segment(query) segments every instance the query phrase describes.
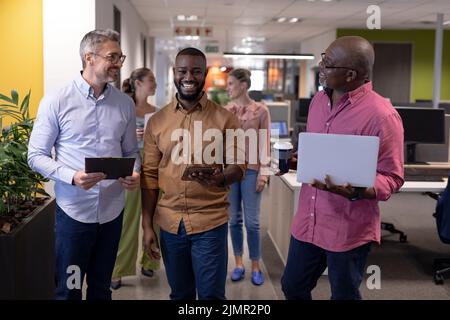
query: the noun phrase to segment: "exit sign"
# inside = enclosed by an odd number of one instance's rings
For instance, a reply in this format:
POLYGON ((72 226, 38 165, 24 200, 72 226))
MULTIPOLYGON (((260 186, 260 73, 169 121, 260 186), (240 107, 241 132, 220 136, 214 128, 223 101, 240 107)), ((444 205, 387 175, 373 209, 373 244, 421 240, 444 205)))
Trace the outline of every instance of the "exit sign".
POLYGON ((212 36, 213 31, 212 27, 202 27, 182 26, 178 26, 174 28, 174 35, 177 36, 193 36, 208 37, 212 36))
POLYGON ((219 51, 219 45, 214 44, 214 45, 209 44, 205 46, 205 52, 208 53, 218 53, 219 51))

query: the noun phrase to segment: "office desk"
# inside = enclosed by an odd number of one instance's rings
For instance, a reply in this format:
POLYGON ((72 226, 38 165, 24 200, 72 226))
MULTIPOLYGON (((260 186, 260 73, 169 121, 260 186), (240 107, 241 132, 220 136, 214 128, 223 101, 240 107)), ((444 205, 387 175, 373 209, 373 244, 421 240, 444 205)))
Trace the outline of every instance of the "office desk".
MULTIPOLYGON (((292 219, 297 210, 299 194, 301 183, 296 181, 296 171, 292 171, 280 177, 276 176, 271 176, 269 184, 263 195, 263 204, 261 207, 261 215, 267 219, 268 229, 268 234, 271 239, 283 262, 286 263, 288 252, 290 237, 290 227, 292 219)), ((428 213, 431 220, 432 206, 433 202, 426 196, 421 194, 426 191, 435 192, 440 192, 444 190, 447 182, 411 182, 407 181, 401 188, 399 193, 394 194, 387 202, 379 202, 380 209, 381 213, 386 212, 396 212, 399 210, 421 210, 428 213), (426 197, 426 201, 422 201, 417 197, 426 197)))

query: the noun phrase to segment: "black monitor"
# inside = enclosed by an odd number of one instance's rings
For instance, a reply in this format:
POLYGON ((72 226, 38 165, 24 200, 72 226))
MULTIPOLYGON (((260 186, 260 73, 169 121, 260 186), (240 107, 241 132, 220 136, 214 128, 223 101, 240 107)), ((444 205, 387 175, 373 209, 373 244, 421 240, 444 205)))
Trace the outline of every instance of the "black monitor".
POLYGON ((296 115, 296 121, 299 122, 307 122, 308 112, 309 114, 309 108, 311 100, 311 98, 301 98, 297 100, 296 101, 295 105, 296 115))
POLYGON ((420 143, 429 144, 441 144, 445 143, 445 111, 442 109, 407 107, 395 107, 401 118, 402 118, 404 131, 404 141, 407 147, 407 156, 406 163, 416 163, 415 152, 416 144, 420 143))
POLYGON ((264 97, 262 91, 252 90, 253 91, 248 91, 249 97, 255 101, 261 101, 264 97))
POLYGON ((439 103, 439 108, 440 108, 444 109, 446 114, 450 114, 450 103, 439 103))

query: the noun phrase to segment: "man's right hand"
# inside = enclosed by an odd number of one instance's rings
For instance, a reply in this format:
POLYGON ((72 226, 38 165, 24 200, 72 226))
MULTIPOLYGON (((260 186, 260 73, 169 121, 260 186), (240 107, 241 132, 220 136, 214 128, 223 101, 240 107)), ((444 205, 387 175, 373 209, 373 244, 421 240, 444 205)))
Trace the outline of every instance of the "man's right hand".
MULTIPOLYGON (((292 170, 297 170, 298 152, 299 151, 294 151, 296 152, 292 152, 290 157, 289 160, 289 169, 292 170)), ((277 169, 275 176, 281 176, 285 174, 283 173, 281 173, 280 170, 277 169)))
POLYGON ((160 259, 161 257, 158 241, 157 237, 153 229, 151 228, 144 228, 143 235, 143 244, 144 250, 148 255, 154 259, 160 259))
POLYGON ((299 151, 296 151, 291 153, 291 156, 289 160, 289 166, 291 170, 297 170, 298 152, 299 151))
POLYGON ((106 175, 103 173, 85 173, 84 169, 76 172, 73 178, 73 184, 85 190, 88 190, 97 184, 97 183, 106 178, 106 175))

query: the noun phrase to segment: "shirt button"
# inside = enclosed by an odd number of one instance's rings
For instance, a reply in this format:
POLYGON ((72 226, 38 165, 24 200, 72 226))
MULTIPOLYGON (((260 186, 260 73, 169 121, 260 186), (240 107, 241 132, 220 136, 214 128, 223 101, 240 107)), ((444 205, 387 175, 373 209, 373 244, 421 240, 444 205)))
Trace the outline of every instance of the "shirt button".
POLYGON ((312 200, 315 200, 315 196, 312 196, 312 200))
POLYGON ((327 126, 331 125, 327 122, 326 125, 327 126))
POLYGON ((314 215, 314 213, 311 213, 310 216, 313 217, 314 215))

